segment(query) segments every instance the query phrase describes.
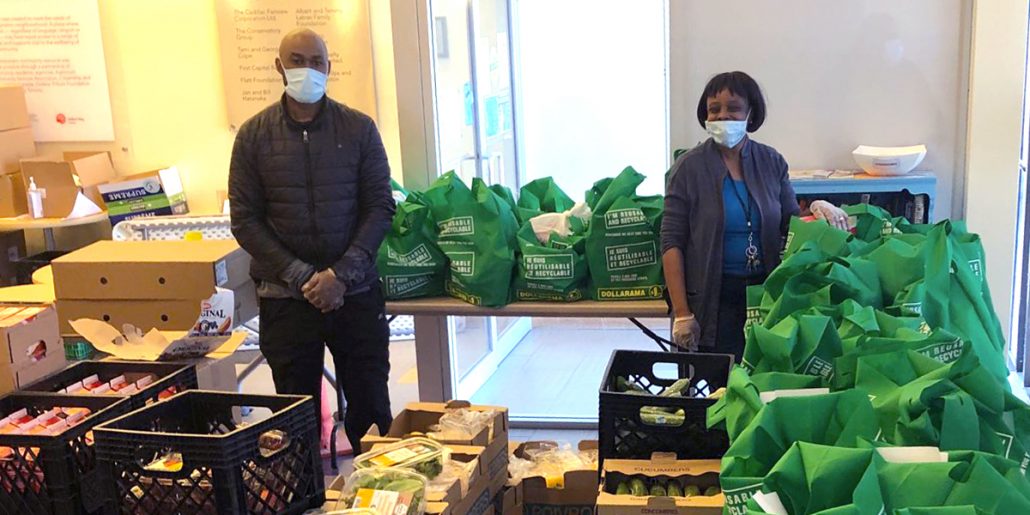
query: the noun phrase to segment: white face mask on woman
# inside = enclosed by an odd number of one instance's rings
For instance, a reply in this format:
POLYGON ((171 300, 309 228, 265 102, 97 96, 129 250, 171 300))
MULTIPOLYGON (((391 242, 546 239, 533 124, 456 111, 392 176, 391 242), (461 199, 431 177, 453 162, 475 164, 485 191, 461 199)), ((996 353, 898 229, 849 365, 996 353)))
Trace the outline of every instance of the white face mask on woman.
POLYGON ((727 148, 733 148, 742 141, 746 134, 748 121, 746 119, 742 121, 733 120, 705 121, 706 132, 720 145, 727 148))
POLYGON ((286 92, 289 96, 298 102, 308 104, 312 104, 320 101, 325 94, 326 89, 327 75, 317 70, 309 68, 293 68, 284 70, 287 83, 286 92))

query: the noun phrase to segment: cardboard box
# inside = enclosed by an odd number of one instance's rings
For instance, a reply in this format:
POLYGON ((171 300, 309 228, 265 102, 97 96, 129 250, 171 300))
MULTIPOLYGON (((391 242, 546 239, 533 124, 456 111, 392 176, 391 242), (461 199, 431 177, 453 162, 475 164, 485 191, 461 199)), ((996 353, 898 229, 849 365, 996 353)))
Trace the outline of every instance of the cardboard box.
POLYGON ((101 152, 88 155, 71 161, 36 158, 21 160, 21 175, 27 191, 31 178, 43 193, 43 216, 50 218, 64 218, 71 213, 80 190, 79 185, 87 189, 95 187, 101 182, 116 177, 108 152, 101 152))
POLYGON ((28 110, 23 87, 19 84, 0 84, 0 131, 12 129, 30 127, 31 121, 28 110))
POLYGON ((0 131, 0 172, 5 174, 16 173, 20 171, 21 167, 20 161, 23 159, 28 159, 36 156, 36 150, 34 138, 31 128, 25 127, 23 128, 11 129, 0 131))
MULTIPOLYGON (((62 299, 57 305, 62 335, 75 335, 69 321, 85 318, 105 321, 117 327, 128 323, 140 328, 154 328, 164 331, 187 331, 193 328, 201 311, 201 300, 187 299, 155 300, 104 300, 62 299)), ((257 299, 254 284, 249 282, 233 289, 234 297, 233 327, 238 326, 258 316, 257 299)))
POLYGON ((485 447, 484 460, 489 480, 489 494, 491 499, 502 491, 507 481, 508 449, 508 411, 506 407, 484 406, 475 406, 465 401, 451 401, 447 403, 411 403, 397 416, 386 434, 382 435, 374 424, 361 440, 362 449, 367 452, 377 443, 390 443, 398 441, 415 433, 430 433, 430 427, 438 423, 441 416, 449 409, 468 408, 479 411, 495 411, 492 434, 486 427, 471 439, 454 440, 440 439, 443 444, 485 447))
MULTIPOLYGON (((552 514, 569 515, 592 514, 596 503, 598 488, 598 471, 594 469, 566 471, 562 476, 562 488, 548 488, 548 478, 540 476, 527 477, 515 488, 504 492, 507 496, 503 504, 513 511, 522 506, 521 512, 528 514, 552 514)), ((531 450, 542 445, 554 445, 555 442, 532 441, 518 445, 512 453, 519 458, 527 459, 531 450)), ((598 449, 597 441, 581 441, 578 446, 580 450, 598 449)))
POLYGON ((191 300, 199 302, 210 297, 217 287, 233 289, 252 282, 249 272, 250 256, 232 240, 202 240, 198 241, 144 241, 128 242, 100 241, 56 259, 52 262, 56 295, 59 300, 191 300))
POLYGON ((179 215, 188 213, 188 207, 181 179, 176 166, 126 177, 117 181, 99 185, 98 190, 107 209, 112 225, 124 220, 135 218, 168 215, 179 215))
POLYGON ((117 176, 110 153, 106 151, 67 151, 63 153, 63 160, 74 164, 74 170, 79 179, 79 183, 85 195, 98 206, 103 208, 104 204, 98 186, 116 180, 117 176))
POLYGON ((20 172, 0 175, 0 217, 5 218, 11 218, 20 216, 28 213, 28 206, 24 180, 20 172))
POLYGON ((721 515, 726 500, 722 492, 714 496, 674 497, 645 497, 626 495, 615 495, 614 491, 618 483, 634 476, 643 476, 647 478, 678 478, 699 486, 702 491, 711 486, 719 487, 720 460, 677 460, 675 455, 656 453, 651 460, 630 460, 606 459, 603 464, 602 481, 597 494, 597 515, 643 515, 657 513, 664 513, 682 515, 721 515))
POLYGON ((0 232, 0 286, 4 287, 9 286, 13 286, 18 284, 18 275, 17 262, 26 256, 26 245, 24 231, 19 231, 0 232))
POLYGON ((57 315, 53 307, 44 305, 0 305, 0 394, 6 394, 61 370, 67 365, 63 345, 59 335, 57 315))

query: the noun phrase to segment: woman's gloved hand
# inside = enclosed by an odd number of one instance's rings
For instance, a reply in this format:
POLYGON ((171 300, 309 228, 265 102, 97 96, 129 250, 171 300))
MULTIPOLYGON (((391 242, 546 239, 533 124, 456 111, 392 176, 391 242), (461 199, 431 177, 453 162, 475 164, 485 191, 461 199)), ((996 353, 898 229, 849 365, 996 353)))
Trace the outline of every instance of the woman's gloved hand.
POLYGON ((848 215, 841 209, 828 202, 822 200, 818 200, 811 203, 810 210, 813 216, 817 219, 825 220, 833 227, 845 231, 850 230, 848 215))
POLYGON ((673 322, 672 333, 672 339, 673 343, 680 347, 692 352, 697 352, 701 334, 701 329, 699 324, 693 315, 682 317, 676 317, 673 322))

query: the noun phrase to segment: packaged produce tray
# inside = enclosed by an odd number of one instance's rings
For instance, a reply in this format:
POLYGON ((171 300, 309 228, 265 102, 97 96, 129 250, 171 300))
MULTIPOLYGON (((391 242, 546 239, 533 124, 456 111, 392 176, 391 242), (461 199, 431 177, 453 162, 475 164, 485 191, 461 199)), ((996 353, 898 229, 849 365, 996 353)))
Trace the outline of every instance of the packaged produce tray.
MULTIPOLYGON (((36 417, 55 408, 86 408, 90 413, 66 429, 44 434, 0 434, 0 514, 35 514, 76 515, 96 512, 102 507, 104 499, 98 490, 99 477, 92 431, 96 425, 127 413, 131 406, 125 397, 74 396, 44 393, 16 392, 0 398, 0 418, 8 417, 22 409, 26 410, 26 417, 36 417)), ((6 432, 10 418, 5 418, 3 426, 6 432)))
POLYGON ((322 505, 325 490, 319 453, 318 418, 312 399, 307 396, 253 395, 191 390, 111 421, 96 430, 97 454, 107 485, 105 510, 110 513, 240 514, 244 513, 297 514, 322 505), (242 406, 248 406, 267 417, 250 425, 235 422, 242 406))
MULTIPOLYGON (((89 377, 96 375, 102 383, 107 383, 123 374, 127 382, 133 383, 148 376, 154 376, 153 382, 128 396, 133 409, 143 407, 161 398, 165 398, 180 392, 198 388, 195 366, 177 363, 157 363, 122 361, 84 361, 75 364, 56 374, 28 386, 23 390, 42 392, 58 392, 78 383, 89 377)), ((91 394, 85 389, 81 389, 76 394, 91 394)), ((112 394, 105 393, 100 395, 107 396, 112 394)))
POLYGON ((615 350, 612 355, 599 392, 599 461, 609 458, 636 459, 649 459, 654 452, 673 452, 680 459, 706 459, 721 458, 729 444, 725 430, 707 430, 706 409, 717 401, 708 397, 727 384, 734 357, 729 354, 679 353, 615 350), (674 389, 679 393, 672 395, 670 389, 674 389))

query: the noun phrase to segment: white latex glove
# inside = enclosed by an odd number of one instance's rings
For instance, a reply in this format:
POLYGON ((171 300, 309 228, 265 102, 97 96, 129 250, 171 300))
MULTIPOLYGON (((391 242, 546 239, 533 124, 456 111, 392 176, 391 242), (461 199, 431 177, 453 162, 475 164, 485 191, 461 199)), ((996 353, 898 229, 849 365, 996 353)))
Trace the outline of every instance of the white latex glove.
POLYGON ((825 220, 833 227, 847 232, 850 228, 848 215, 841 209, 828 202, 821 200, 816 200, 810 206, 810 210, 812 214, 816 219, 825 220))
POLYGON ((680 347, 692 352, 697 352, 701 333, 701 329, 699 324, 694 316, 692 315, 685 317, 675 317, 672 329, 673 343, 680 347))

